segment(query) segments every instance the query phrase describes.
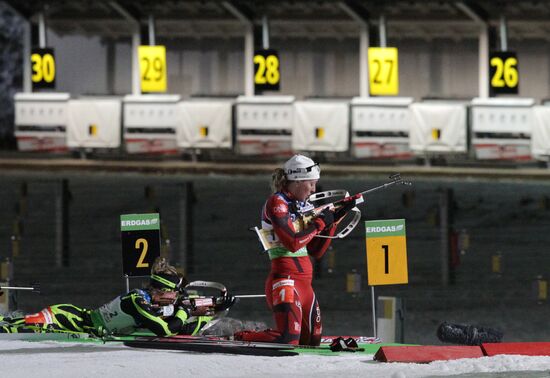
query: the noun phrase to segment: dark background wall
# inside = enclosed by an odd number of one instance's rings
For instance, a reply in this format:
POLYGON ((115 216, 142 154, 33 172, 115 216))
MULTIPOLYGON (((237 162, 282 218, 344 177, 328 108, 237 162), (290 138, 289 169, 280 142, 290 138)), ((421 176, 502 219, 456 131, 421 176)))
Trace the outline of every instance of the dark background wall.
POLYGON ((22 86, 23 60, 23 49, 22 44, 23 26, 20 19, 12 12, 8 8, 4 3, 0 1, 0 108, 0 149, 15 146, 13 132, 14 126, 14 112, 13 97, 15 93, 21 90, 22 86))
MULTIPOLYGON (((18 309, 25 311, 35 311, 49 304, 66 302, 88 307, 99 306, 125 290, 121 261, 119 214, 160 211, 164 238, 170 241, 168 251, 174 263, 184 266, 179 250, 183 243, 182 222, 179 209, 182 184, 192 183, 194 194, 192 229, 192 263, 188 268, 190 280, 202 279, 222 282, 235 294, 263 294, 263 284, 270 264, 249 227, 259 224, 260 209, 269 192, 268 176, 151 176, 132 174, 38 174, 14 173, 0 177, 0 258, 12 257, 11 237, 18 226, 21 231, 20 251, 13 259, 15 282, 22 285, 35 281, 41 282, 43 295, 19 292, 18 309), (65 267, 56 256, 56 194, 60 191, 62 178, 67 180, 70 194, 69 209, 69 237, 65 267)), ((549 184, 538 181, 481 181, 409 178, 415 183, 412 187, 396 187, 372 194, 363 208, 363 220, 405 218, 407 226, 409 285, 376 286, 376 295, 397 296, 405 301, 405 342, 436 343, 435 329, 444 320, 485 325, 501 329, 509 341, 549 339, 550 330, 547 326, 550 310, 548 302, 538 303, 534 287, 536 276, 550 277, 550 215, 549 184), (439 202, 445 189, 453 189, 454 229, 469 231, 469 249, 459 256, 460 260, 448 285, 442 284, 441 237, 439 223, 439 202), (492 257, 501 255, 502 269, 500 273, 492 272, 492 257)), ((370 289, 366 286, 364 225, 360 224, 347 239, 336 241, 321 263, 314 284, 323 311, 325 334, 373 334, 370 289), (362 274, 362 290, 359 294, 346 293, 346 277, 353 269, 362 274)), ((386 177, 367 176, 325 177, 321 181, 322 190, 344 188, 354 193, 384 182, 386 177)), ((229 315, 244 320, 261 320, 272 326, 271 316, 262 299, 246 299, 237 304, 229 315)), ((140 279, 131 279, 131 286, 141 285, 140 279)))

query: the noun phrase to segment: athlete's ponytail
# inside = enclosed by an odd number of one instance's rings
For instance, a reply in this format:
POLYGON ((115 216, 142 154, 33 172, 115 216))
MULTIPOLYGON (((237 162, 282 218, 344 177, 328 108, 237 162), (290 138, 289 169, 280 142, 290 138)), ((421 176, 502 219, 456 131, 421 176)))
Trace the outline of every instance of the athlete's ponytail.
POLYGON ((275 193, 283 190, 287 183, 287 180, 283 169, 279 168, 278 168, 273 172, 272 177, 271 188, 273 193, 275 193))

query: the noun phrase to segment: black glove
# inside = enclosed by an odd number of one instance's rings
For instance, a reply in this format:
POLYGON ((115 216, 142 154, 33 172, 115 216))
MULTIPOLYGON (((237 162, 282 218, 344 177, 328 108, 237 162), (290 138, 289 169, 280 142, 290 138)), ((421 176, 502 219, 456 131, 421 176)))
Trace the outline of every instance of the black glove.
POLYGON ((335 210, 334 215, 334 222, 338 222, 339 221, 346 216, 347 213, 353 209, 356 205, 356 200, 354 199, 349 199, 351 200, 344 201, 344 203, 335 210))
POLYGON ((216 299, 216 303, 215 308, 216 311, 223 311, 229 308, 234 305, 237 299, 237 298, 232 295, 226 294, 225 296, 216 299))
POLYGON ((330 210, 327 208, 326 208, 322 210, 322 211, 318 216, 319 219, 323 220, 325 227, 326 228, 330 227, 334 222, 334 213, 330 210))

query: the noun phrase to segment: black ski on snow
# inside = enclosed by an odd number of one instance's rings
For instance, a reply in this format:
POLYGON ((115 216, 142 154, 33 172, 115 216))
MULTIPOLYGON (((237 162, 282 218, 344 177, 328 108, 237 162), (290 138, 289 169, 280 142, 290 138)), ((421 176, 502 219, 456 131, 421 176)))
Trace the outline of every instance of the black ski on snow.
POLYGON ((211 344, 224 345, 239 346, 259 348, 276 349, 280 350, 289 349, 293 349, 297 347, 296 345, 276 343, 247 341, 234 340, 228 337, 222 336, 205 335, 201 336, 181 335, 175 335, 166 337, 156 336, 136 336, 130 340, 126 339, 117 339, 120 341, 148 341, 152 342, 181 343, 190 343, 211 344))
POLYGON ((299 354, 287 346, 283 347, 276 344, 270 345, 267 343, 259 344, 225 340, 182 340, 178 341, 174 340, 164 341, 158 339, 168 339, 166 338, 153 338, 146 340, 138 337, 136 340, 128 341, 124 341, 124 345, 135 348, 156 349, 175 350, 205 353, 219 353, 243 355, 268 356, 294 356, 299 354))

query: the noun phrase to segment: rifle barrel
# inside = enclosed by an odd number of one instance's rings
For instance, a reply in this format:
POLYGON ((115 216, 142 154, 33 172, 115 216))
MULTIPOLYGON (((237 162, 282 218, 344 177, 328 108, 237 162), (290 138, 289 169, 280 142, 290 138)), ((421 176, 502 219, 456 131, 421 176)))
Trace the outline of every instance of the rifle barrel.
POLYGON ((265 297, 265 294, 252 294, 250 295, 236 295, 233 297, 240 298, 260 298, 265 297))
POLYGON ((11 290, 35 290, 35 288, 33 287, 22 287, 4 286, 0 286, 0 289, 11 290))
POLYGON ((411 183, 407 181, 404 181, 399 174, 396 174, 389 177, 393 180, 373 188, 372 188, 359 193, 361 194, 365 194, 379 190, 395 184, 398 184, 411 185, 411 183))

